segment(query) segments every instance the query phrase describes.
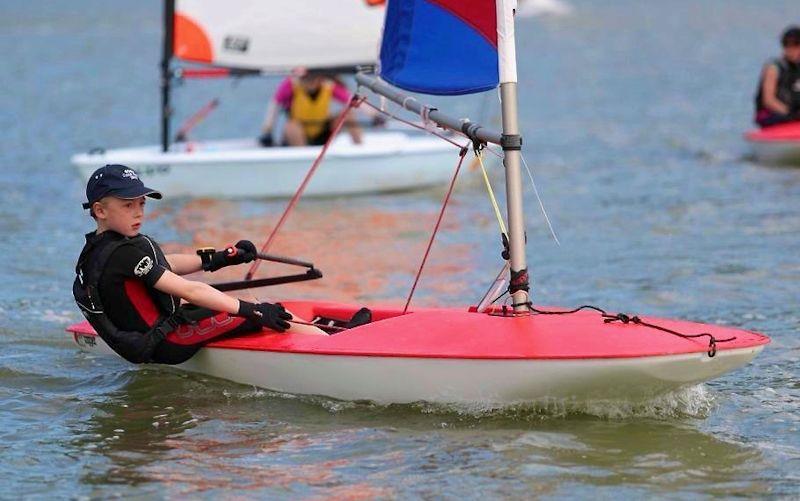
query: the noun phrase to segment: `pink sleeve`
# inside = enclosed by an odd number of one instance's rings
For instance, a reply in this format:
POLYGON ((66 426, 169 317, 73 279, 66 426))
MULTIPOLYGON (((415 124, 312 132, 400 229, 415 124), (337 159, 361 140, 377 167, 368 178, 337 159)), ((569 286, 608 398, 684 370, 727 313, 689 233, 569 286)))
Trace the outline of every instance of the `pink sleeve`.
POLYGON ((273 97, 274 100, 282 109, 287 110, 291 108, 293 96, 293 91, 291 78, 286 77, 279 85, 273 97))
POLYGON ((335 82, 334 87, 332 93, 333 98, 337 101, 341 103, 346 104, 350 101, 351 97, 350 91, 342 84, 338 82, 335 82))

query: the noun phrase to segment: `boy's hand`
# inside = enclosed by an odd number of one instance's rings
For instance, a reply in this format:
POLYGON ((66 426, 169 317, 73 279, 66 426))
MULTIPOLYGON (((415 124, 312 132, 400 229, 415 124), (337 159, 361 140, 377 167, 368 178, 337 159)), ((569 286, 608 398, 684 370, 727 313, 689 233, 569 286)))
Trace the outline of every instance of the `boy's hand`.
POLYGON ((291 326, 287 321, 293 318, 291 314, 285 310, 283 306, 279 304, 263 303, 255 304, 240 300, 238 315, 255 321, 262 326, 278 332, 283 332, 291 326))
POLYGON ((223 250, 213 252, 202 249, 197 251, 202 261, 202 269, 205 271, 213 272, 230 265, 236 265, 253 261, 256 258, 257 250, 254 244, 248 240, 241 240, 234 245, 230 246, 223 250))
POLYGON ((227 248, 222 252, 226 253, 225 259, 227 265, 236 265, 253 261, 256 257, 258 251, 255 245, 250 240, 240 240, 233 246, 227 248))

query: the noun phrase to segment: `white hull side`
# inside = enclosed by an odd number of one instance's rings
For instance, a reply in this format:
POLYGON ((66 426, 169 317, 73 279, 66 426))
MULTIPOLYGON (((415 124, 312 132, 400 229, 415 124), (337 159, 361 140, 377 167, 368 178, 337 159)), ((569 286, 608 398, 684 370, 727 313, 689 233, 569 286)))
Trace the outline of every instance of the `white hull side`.
POLYGON ((800 165, 800 141, 788 141, 786 142, 751 142, 755 158, 760 162, 770 164, 800 165))
MULTIPOLYGON (((170 197, 180 196, 232 198, 261 197, 291 197, 298 187, 322 147, 284 147, 262 148, 251 139, 181 144, 175 145, 165 154, 156 146, 110 150, 100 153, 75 155, 71 160, 86 181, 95 169, 109 163, 119 163, 136 169, 145 182, 170 197)), ((445 185, 452 175, 458 156, 458 149, 438 138, 397 132, 374 132, 365 134, 363 144, 355 146, 346 134, 337 137, 305 192, 306 196, 334 196, 407 190, 435 185, 445 185)))
MULTIPOLYGON (((380 403, 407 403, 421 401, 440 403, 476 403, 505 405, 554 399, 585 401, 613 399, 626 400, 642 400, 713 378, 746 364, 763 349, 759 347, 719 351, 713 359, 703 353, 635 358, 564 360, 494 360, 320 355, 210 348, 201 349, 190 361, 177 367, 186 370, 285 393, 325 396, 343 400, 368 400, 380 403)), ((83 350, 95 353, 113 353, 100 338, 78 334, 73 337, 83 350), (91 337, 95 342, 85 343, 91 337)))

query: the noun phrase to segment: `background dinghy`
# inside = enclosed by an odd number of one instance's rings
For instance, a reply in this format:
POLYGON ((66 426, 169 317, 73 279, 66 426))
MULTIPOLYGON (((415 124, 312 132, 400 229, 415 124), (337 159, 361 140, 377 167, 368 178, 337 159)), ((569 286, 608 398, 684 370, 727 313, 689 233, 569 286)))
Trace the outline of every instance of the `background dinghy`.
POLYGON ((791 123, 782 124, 750 131, 745 134, 745 138, 752 147, 755 159, 760 162, 772 164, 800 165, 800 121, 791 123))

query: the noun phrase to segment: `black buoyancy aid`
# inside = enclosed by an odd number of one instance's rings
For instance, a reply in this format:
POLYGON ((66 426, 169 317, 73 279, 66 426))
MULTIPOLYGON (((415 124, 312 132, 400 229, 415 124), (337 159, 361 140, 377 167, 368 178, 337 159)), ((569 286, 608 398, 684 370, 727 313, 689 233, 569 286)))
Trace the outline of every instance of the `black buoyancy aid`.
MULTIPOLYGON (((800 111, 800 64, 791 63, 784 58, 776 58, 767 63, 773 65, 778 69, 777 98, 789 107, 790 113, 795 113, 800 111)), ((765 108, 762 102, 763 94, 762 90, 763 86, 763 74, 759 82, 755 100, 755 108, 757 112, 765 108)))
POLYGON ((117 328, 106 314, 99 290, 99 282, 108 260, 115 250, 124 245, 133 245, 152 257, 156 263, 170 269, 169 265, 161 249, 148 237, 143 234, 132 238, 113 239, 100 237, 88 242, 82 251, 76 266, 76 276, 73 286, 73 295, 83 314, 101 338, 118 354, 131 363, 146 363, 151 361, 153 352, 169 332, 173 331, 183 320, 178 307, 180 301, 169 295, 153 289, 151 297, 161 315, 148 332, 126 331, 117 328))

